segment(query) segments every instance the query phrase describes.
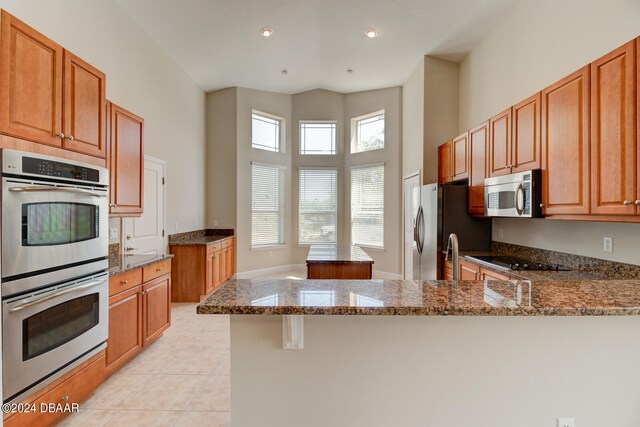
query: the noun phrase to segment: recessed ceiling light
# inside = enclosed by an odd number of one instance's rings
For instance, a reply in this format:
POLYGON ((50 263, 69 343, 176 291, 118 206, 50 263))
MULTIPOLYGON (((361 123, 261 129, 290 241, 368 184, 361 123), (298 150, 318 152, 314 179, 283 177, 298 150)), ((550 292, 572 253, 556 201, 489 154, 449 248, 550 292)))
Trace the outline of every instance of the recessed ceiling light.
POLYGON ((355 71, 352 69, 347 69, 346 72, 350 74, 351 74, 355 71))
POLYGON ((378 36, 378 31, 374 28, 368 28, 365 33, 368 38, 374 38, 378 36))
POLYGON ((268 27, 265 27, 260 30, 260 34, 264 37, 269 37, 273 34, 273 30, 272 29, 268 27))
POLYGON ((284 75, 287 75, 288 74, 288 70, 287 69, 284 69, 280 72, 284 75))

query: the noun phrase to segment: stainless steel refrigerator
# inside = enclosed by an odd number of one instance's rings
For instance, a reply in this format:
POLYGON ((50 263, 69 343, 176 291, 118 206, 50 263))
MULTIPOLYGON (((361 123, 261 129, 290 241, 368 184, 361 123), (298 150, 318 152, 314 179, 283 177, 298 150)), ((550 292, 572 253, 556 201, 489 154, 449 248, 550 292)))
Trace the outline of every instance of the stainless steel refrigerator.
POLYGON ((468 187, 465 182, 461 184, 433 184, 425 185, 414 190, 419 192, 419 203, 414 222, 413 263, 413 279, 426 280, 435 280, 442 277, 441 273, 442 265, 449 235, 454 232, 457 236, 459 243, 459 250, 474 251, 491 250, 491 219, 474 217, 468 215, 468 187))

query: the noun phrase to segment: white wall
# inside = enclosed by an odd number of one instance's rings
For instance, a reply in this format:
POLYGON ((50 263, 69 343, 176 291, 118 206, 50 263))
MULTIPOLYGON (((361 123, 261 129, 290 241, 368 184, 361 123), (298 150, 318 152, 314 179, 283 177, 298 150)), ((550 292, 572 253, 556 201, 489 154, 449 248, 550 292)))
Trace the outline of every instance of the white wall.
POLYGON ((637 384, 640 380, 640 319, 636 316, 578 317, 370 316, 304 316, 304 350, 282 350, 282 316, 231 316, 231 401, 234 425, 246 427, 402 426, 467 427, 555 427, 557 417, 575 418, 576 427, 636 427, 640 425, 637 384))
MULTIPOLYGON (((549 85, 615 48, 640 35, 640 2, 636 0, 519 0, 460 64, 460 95, 459 128, 463 131, 470 128, 549 85)), ((548 220, 516 221, 494 220, 494 240, 553 249, 577 254, 640 264, 640 253, 637 240, 630 237, 640 235, 640 225, 553 222, 548 220), (602 236, 614 237, 614 254, 605 254, 602 250, 602 236), (499 228, 504 228, 504 238, 497 235, 499 228)))
POLYGON ((421 57, 414 70, 402 87, 402 137, 403 141, 402 150, 402 175, 403 177, 413 172, 423 169, 424 133, 424 107, 425 61, 425 57, 421 57))
POLYGON ((168 233, 200 228, 204 225, 205 197, 205 135, 205 95, 177 63, 139 27, 128 16, 116 3, 110 0, 0 0, 1 7, 107 74, 107 99, 145 118, 145 153, 167 161, 167 217, 168 233))

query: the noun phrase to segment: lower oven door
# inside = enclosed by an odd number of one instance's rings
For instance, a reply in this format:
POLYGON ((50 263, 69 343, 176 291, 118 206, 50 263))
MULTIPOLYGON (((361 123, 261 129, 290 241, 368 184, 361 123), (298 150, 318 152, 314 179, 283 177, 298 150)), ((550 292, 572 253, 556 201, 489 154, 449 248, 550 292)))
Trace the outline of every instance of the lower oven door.
POLYGON ((29 294, 3 301, 3 398, 5 402, 12 399, 44 381, 49 380, 66 367, 81 358, 106 341, 108 334, 108 277, 106 273, 96 275, 45 289, 35 293, 29 294))

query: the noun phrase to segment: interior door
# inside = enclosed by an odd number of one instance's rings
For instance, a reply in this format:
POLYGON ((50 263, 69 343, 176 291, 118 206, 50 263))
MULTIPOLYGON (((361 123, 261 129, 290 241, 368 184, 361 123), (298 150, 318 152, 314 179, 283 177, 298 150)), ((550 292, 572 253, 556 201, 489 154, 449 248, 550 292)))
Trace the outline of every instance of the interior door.
POLYGON ((149 156, 145 156, 144 167, 144 203, 145 209, 141 217, 123 218, 123 252, 127 254, 163 254, 166 250, 164 231, 165 227, 165 190, 164 181, 166 162, 149 156))
POLYGON ((420 203, 419 195, 420 183, 420 176, 418 171, 415 174, 405 177, 403 186, 404 192, 404 206, 403 210, 404 214, 404 229, 403 233, 404 251, 404 279, 409 280, 413 280, 413 253, 415 244, 414 239, 414 230, 417 213, 420 203))

